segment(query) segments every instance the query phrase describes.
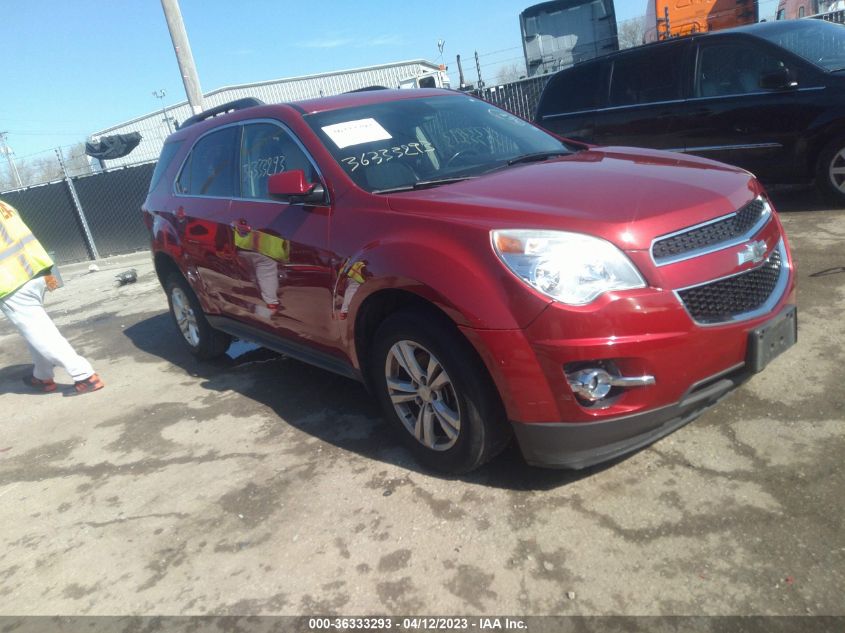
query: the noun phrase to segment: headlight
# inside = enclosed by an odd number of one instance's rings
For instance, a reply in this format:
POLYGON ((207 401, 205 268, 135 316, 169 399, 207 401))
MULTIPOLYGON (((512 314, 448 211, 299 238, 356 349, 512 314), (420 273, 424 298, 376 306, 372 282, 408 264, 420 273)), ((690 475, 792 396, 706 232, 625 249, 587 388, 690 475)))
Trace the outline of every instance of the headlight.
POLYGON ((509 269, 531 286, 555 300, 571 305, 583 305, 589 303, 605 292, 646 287, 645 282, 630 260, 614 245, 604 240, 579 233, 543 230, 501 230, 492 232, 492 243, 497 254, 509 269))

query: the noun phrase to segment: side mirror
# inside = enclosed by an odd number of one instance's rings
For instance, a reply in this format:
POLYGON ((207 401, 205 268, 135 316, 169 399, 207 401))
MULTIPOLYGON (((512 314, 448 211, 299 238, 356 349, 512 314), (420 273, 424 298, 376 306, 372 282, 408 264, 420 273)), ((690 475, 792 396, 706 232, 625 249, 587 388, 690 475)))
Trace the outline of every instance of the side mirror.
POLYGON ((285 201, 315 204, 323 203, 325 196, 325 191, 322 185, 318 183, 312 183, 307 180, 303 170, 291 170, 274 174, 267 179, 268 194, 271 198, 285 201))
POLYGON ((772 72, 763 74, 760 79, 760 88, 767 90, 788 90, 798 88, 798 83, 788 68, 782 68, 772 72))

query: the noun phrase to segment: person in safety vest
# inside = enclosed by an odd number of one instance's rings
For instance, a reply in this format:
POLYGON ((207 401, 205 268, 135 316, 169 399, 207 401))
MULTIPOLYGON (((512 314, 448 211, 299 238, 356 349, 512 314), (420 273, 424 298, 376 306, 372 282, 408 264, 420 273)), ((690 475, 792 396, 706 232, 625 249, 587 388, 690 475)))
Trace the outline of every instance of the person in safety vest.
POLYGON ((104 385, 87 360, 80 356, 60 333, 44 308, 43 301, 46 290, 54 290, 59 283, 51 274, 53 262, 13 207, 0 201, 0 309, 24 337, 33 359, 33 374, 24 378, 24 384, 39 392, 48 393, 58 389, 54 379, 54 368, 61 365, 74 380, 74 388, 69 394, 82 394, 101 389, 104 385))
POLYGON ((351 302, 356 292, 365 281, 364 273, 366 265, 364 261, 359 260, 350 266, 346 272, 346 276, 348 279, 341 307, 338 316, 342 320, 347 318, 351 302))
POLYGON ((290 241, 275 235, 256 230, 244 231, 234 228, 233 233, 234 244, 242 261, 249 263, 253 270, 258 288, 266 308, 271 313, 277 312, 280 307, 278 295, 279 283, 278 263, 285 263, 289 261, 290 241))

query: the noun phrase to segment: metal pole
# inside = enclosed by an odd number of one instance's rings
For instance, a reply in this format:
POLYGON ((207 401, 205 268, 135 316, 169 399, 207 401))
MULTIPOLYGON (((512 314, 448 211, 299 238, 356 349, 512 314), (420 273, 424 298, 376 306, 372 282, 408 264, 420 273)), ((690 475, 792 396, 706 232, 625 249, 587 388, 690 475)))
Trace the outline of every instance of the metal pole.
POLYGON ((198 114, 204 110, 203 98, 198 75, 179 6, 178 0, 160 0, 165 16, 188 100, 194 114, 198 114))
POLYGON ((0 150, 5 154, 9 167, 10 174, 14 177, 18 187, 23 187, 19 173, 13 160, 11 157, 11 151, 6 144, 6 136, 7 132, 0 132, 0 150))
POLYGON ((164 104, 163 99, 166 94, 166 89, 160 89, 162 90, 152 92, 153 96, 161 100, 162 106, 162 111, 163 117, 168 129, 168 134, 172 134, 173 132, 169 119, 166 112, 166 107, 164 104))
POLYGON ((56 154, 74 205, 83 228, 88 246, 93 259, 99 259, 100 257, 98 252, 80 201, 74 185, 65 165, 62 153, 61 148, 56 148, 56 154))
POLYGON ((462 65, 461 64, 461 57, 458 53, 457 58, 457 63, 459 74, 459 87, 462 91, 465 87, 465 82, 462 65))
POLYGON ((481 70, 478 53, 475 50, 475 59, 478 79, 478 83, 477 88, 480 89, 484 88, 484 83, 481 76, 481 70))

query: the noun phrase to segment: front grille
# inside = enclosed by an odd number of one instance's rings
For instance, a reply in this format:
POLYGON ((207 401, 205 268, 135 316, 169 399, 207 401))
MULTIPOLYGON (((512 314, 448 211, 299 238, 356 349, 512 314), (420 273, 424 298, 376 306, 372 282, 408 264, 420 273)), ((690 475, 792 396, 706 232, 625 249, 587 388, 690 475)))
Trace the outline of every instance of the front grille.
POLYGON ((679 291, 678 295, 694 320, 699 323, 710 324, 729 321, 737 317, 761 308, 771 296, 777 286, 781 273, 783 263, 779 249, 775 249, 763 265, 755 269, 727 278, 679 291))
POLYGON ((666 260, 670 260, 688 253, 705 249, 741 238, 760 220, 766 210, 766 204, 758 197, 739 209, 736 214, 722 220, 656 241, 652 250, 655 262, 659 264, 666 260))

